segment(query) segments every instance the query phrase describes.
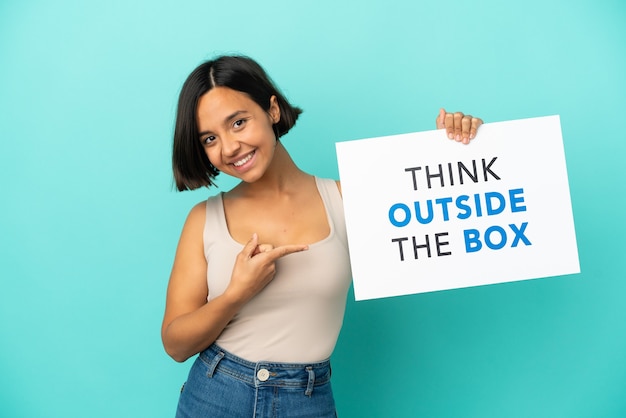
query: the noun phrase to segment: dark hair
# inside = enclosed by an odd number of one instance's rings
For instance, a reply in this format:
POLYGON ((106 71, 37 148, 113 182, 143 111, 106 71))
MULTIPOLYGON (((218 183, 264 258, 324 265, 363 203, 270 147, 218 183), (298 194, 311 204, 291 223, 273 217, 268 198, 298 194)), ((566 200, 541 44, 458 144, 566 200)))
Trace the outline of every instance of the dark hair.
POLYGON ((260 65, 250 58, 243 56, 221 56, 200 65, 191 73, 183 85, 179 97, 175 127, 172 158, 174 177, 176 188, 180 191, 197 189, 204 186, 208 187, 215 184, 213 180, 220 173, 210 162, 205 153, 199 138, 196 114, 199 98, 214 87, 226 87, 246 94, 264 110, 269 111, 271 96, 276 96, 280 112, 280 120, 273 126, 278 138, 285 134, 294 126, 302 109, 292 106, 280 92, 260 65))

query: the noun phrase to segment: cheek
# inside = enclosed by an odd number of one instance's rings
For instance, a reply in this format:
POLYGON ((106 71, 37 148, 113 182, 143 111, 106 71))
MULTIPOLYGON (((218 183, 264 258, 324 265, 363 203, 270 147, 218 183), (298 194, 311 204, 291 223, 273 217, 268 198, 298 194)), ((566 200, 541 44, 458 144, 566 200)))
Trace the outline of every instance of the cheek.
POLYGON ((212 165, 217 167, 220 163, 220 153, 218 149, 217 151, 217 147, 213 147, 211 148, 205 148, 204 151, 209 161, 212 165))
POLYGON ((274 143, 277 137, 273 125, 270 124, 263 127, 262 134, 261 132, 264 141, 268 141, 269 142, 274 143))
POLYGON ((267 126, 259 126, 254 129, 250 129, 243 132, 237 138, 243 147, 259 147, 263 148, 275 143, 275 134, 271 126, 267 126))

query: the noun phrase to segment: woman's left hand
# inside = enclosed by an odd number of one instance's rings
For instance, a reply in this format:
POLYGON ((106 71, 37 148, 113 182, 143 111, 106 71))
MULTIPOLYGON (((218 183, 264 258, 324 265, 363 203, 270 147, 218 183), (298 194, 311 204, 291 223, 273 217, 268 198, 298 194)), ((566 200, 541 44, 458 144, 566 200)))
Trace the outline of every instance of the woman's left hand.
POLYGON ((446 132, 449 139, 453 139, 464 144, 468 144, 476 135, 478 129, 483 123, 482 119, 474 117, 470 115, 466 115, 461 112, 449 113, 445 111, 442 107, 436 119, 436 123, 437 129, 446 129, 446 132))

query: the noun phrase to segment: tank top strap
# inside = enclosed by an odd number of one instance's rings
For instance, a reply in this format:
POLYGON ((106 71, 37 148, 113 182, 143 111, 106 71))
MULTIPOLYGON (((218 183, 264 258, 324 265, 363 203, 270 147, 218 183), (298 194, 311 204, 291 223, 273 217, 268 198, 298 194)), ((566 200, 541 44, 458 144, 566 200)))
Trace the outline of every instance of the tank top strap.
POLYGON ((335 180, 324 178, 315 178, 321 195, 327 209, 328 215, 333 224, 335 232, 347 249, 347 237, 344 214, 343 201, 339 189, 335 180))
POLYGON ((206 207, 205 224, 203 233, 205 254, 209 253, 207 246, 210 242, 216 241, 216 237, 220 237, 217 239, 222 242, 228 242, 229 234, 225 219, 222 196, 222 192, 208 198, 206 202, 206 207))

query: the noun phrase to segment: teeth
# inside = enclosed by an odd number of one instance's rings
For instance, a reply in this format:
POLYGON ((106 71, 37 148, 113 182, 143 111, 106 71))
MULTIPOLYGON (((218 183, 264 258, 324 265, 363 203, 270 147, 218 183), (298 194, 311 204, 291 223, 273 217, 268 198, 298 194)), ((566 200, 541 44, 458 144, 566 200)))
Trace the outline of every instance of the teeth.
POLYGON ((241 166, 247 162, 251 159, 254 153, 255 152, 252 152, 244 158, 238 161, 233 163, 233 165, 237 167, 241 166))

